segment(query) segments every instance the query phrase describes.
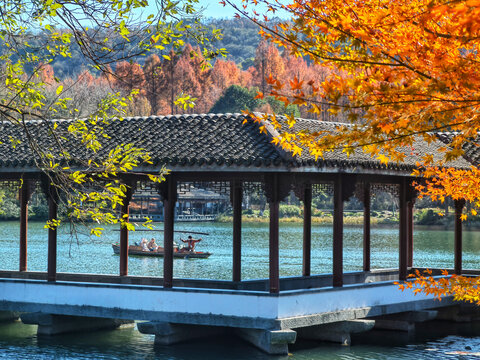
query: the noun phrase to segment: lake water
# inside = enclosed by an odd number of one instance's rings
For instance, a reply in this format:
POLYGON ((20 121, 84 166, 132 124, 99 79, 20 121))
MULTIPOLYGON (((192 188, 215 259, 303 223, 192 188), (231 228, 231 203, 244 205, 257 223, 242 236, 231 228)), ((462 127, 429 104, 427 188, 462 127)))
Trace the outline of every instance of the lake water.
MULTIPOLYGON (((272 358, 239 340, 227 335, 214 341, 199 341, 167 347, 153 347, 153 336, 139 334, 135 329, 128 329, 82 334, 65 335, 49 338, 36 337, 36 326, 24 325, 18 322, 11 324, 0 324, 0 358, 13 359, 255 359, 268 359, 272 358)), ((480 326, 467 324, 460 326, 449 325, 447 329, 437 326, 422 332, 415 338, 401 338, 398 333, 382 332, 353 338, 353 347, 343 347, 335 345, 301 342, 290 348, 293 354, 289 359, 480 359, 480 326)), ((70 237, 71 229, 67 226, 59 230, 58 259, 58 272, 109 274, 119 274, 119 257, 113 254, 111 243, 118 241, 119 233, 113 227, 107 229, 101 238, 90 237, 79 228, 76 237, 70 237)), ((227 223, 178 223, 175 230, 209 232, 197 246, 197 250, 214 253, 209 259, 174 260, 174 276, 185 278, 231 279, 232 256, 231 251, 232 227, 227 223)), ((414 266, 448 268, 453 267, 453 231, 426 231, 416 229, 414 235, 414 266)), ((242 279, 268 278, 268 224, 243 224, 242 245, 242 279)), ((281 224, 280 235, 280 276, 301 276, 302 256, 302 224, 281 224)), ((398 229, 373 228, 372 233, 372 268, 394 268, 398 266, 398 229)), ((332 244, 332 226, 314 226, 312 233, 312 274, 331 272, 332 244)), ((17 270, 19 265, 18 254, 18 222, 2 222, 0 226, 0 270, 17 270)), ((44 223, 29 223, 28 269, 32 271, 47 271, 47 232, 43 227, 44 223)), ((362 270, 362 229, 357 227, 346 227, 344 233, 344 271, 362 270)), ((161 276, 163 267, 163 259, 129 257, 129 274, 134 275, 161 276)), ((480 232, 464 232, 464 268, 480 268, 477 258, 480 251, 480 232)), ((130 235, 131 242, 139 241, 142 236, 161 238, 162 232, 137 232, 130 235)), ((177 240, 186 234, 176 233, 177 240)))

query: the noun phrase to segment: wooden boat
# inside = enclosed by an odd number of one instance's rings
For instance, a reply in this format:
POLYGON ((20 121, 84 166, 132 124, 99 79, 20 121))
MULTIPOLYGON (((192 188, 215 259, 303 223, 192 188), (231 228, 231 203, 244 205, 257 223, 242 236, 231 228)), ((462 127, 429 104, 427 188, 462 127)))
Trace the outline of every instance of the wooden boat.
MULTIPOLYGON (((157 251, 143 251, 140 246, 130 245, 128 251, 129 255, 139 256, 162 257, 164 256, 163 248, 159 247, 157 251)), ((191 258, 207 258, 212 254, 208 252, 188 251, 181 250, 175 249, 173 254, 174 258, 182 258, 186 259, 191 258)), ((120 253, 120 244, 112 244, 112 247, 115 255, 120 253)))

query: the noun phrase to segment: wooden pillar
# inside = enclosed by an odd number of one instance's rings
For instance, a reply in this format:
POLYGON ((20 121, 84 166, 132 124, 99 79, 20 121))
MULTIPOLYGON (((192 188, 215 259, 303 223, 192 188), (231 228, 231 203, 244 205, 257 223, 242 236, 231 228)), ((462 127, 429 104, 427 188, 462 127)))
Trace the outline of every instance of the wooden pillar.
POLYGON ((408 241, 407 236, 408 225, 407 224, 407 183, 405 178, 400 181, 399 202, 399 280, 406 280, 407 276, 408 241))
POLYGON ((414 203, 415 203, 414 199, 410 199, 407 203, 407 219, 408 235, 407 233, 408 241, 408 253, 407 266, 410 268, 414 267, 413 266, 413 255, 414 251, 413 250, 414 246, 413 237, 413 213, 414 203))
MULTIPOLYGON (((129 237, 129 232, 127 226, 122 224, 120 231, 120 271, 119 269, 120 276, 128 276, 128 259, 129 237)), ((129 210, 130 202, 132 197, 133 191, 131 184, 126 186, 126 191, 125 196, 123 200, 123 204, 121 208, 121 217, 125 223, 129 223, 129 210)))
POLYGON ((30 199, 31 195, 31 180, 24 180, 19 191, 20 213, 20 243, 19 266, 19 271, 27 271, 27 248, 28 238, 27 234, 28 230, 28 203, 30 199))
POLYGON ((311 276, 311 215, 312 193, 312 187, 309 185, 304 188, 303 200, 304 206, 303 238, 303 261, 302 272, 303 276, 311 276))
POLYGON ((177 181, 173 175, 169 175, 166 180, 162 191, 164 206, 164 262, 163 277, 164 281, 163 286, 165 288, 171 288, 173 285, 173 256, 174 226, 175 207, 177 198, 177 181))
POLYGON ((279 176, 276 174, 272 174, 266 181, 266 190, 268 187, 268 191, 266 191, 267 199, 269 203, 269 257, 269 289, 270 293, 279 293, 280 288, 279 279, 279 201, 280 203, 279 194, 279 176))
POLYGON ((462 222, 461 217, 463 209, 465 205, 465 199, 454 200, 455 212, 454 239, 454 271, 456 275, 461 275, 462 271, 462 222))
POLYGON ((364 185, 363 201, 364 207, 363 235, 363 271, 371 271, 371 223, 370 219, 371 215, 371 202, 370 183, 366 182, 364 185))
POLYGON ((242 206, 243 188, 241 182, 233 181, 231 189, 232 193, 233 217, 233 250, 232 273, 232 281, 241 281, 241 238, 242 216, 242 206))
POLYGON ((339 174, 336 178, 334 184, 334 208, 333 231, 333 287, 339 287, 343 286, 343 175, 339 174))
POLYGON ((52 282, 56 282, 57 262, 57 226, 54 224, 57 219, 58 205, 58 190, 53 184, 49 183, 47 187, 47 196, 48 200, 49 214, 48 218, 49 220, 50 226, 48 230, 48 253, 47 276, 47 281, 52 282))

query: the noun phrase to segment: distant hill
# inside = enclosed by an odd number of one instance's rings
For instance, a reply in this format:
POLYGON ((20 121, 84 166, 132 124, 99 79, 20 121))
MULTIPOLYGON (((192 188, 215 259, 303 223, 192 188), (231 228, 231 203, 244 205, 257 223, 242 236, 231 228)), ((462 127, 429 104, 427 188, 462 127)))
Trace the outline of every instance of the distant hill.
MULTIPOLYGON (((224 36, 222 40, 216 42, 215 46, 219 48, 225 48, 228 52, 228 59, 234 61, 243 69, 247 69, 253 65, 253 59, 255 55, 255 51, 260 41, 260 37, 258 33, 258 27, 249 21, 244 19, 206 19, 205 24, 212 27, 222 29, 224 36)), ((71 48, 72 54, 72 58, 66 58, 58 57, 52 64, 55 75, 61 79, 68 77, 75 77, 85 68, 86 64, 78 46, 72 44, 71 48)), ((133 59, 131 60, 143 64, 145 57, 133 59)), ((164 50, 165 54, 169 50, 164 50)), ((88 69, 92 72, 94 70, 88 69)))
POLYGON ((249 20, 243 19, 235 19, 223 20, 213 19, 207 23, 223 30, 223 40, 217 42, 216 46, 220 48, 225 48, 228 52, 228 59, 236 62, 244 70, 253 65, 253 57, 254 59, 256 49, 261 39, 259 33, 258 35, 259 28, 249 20))

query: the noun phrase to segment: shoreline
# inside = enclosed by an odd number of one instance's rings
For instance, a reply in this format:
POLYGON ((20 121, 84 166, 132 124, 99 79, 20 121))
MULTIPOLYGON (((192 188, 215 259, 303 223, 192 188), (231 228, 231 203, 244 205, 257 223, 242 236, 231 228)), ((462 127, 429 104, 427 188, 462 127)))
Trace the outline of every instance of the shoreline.
MULTIPOLYGON (((375 217, 371 217, 371 226, 378 228, 386 228, 399 225, 399 220, 394 219, 375 217)), ((453 224, 433 224, 429 225, 414 223, 415 228, 422 230, 442 230, 453 231, 453 224)), ((345 216, 343 220, 344 222, 344 226, 363 226, 363 216, 345 216)), ((269 217, 258 217, 246 215, 242 215, 242 223, 269 223, 269 217)), ((319 217, 312 216, 312 225, 333 225, 333 217, 319 217)), ((282 217, 278 219, 280 223, 296 223, 300 224, 304 222, 302 217, 282 217)), ((476 231, 480 230, 480 224, 464 224, 464 231, 476 231)), ((230 223, 234 220, 232 216, 221 216, 214 222, 221 223, 230 223)))

